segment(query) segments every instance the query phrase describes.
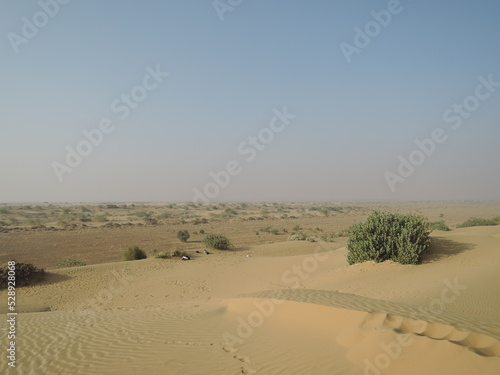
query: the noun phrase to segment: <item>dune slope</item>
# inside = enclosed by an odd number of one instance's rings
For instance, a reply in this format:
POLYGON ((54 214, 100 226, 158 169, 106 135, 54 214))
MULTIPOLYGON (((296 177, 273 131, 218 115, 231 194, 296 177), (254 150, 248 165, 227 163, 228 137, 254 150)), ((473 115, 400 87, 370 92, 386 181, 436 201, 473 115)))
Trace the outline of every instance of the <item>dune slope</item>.
POLYGON ((8 374, 300 374, 500 374, 500 276, 498 272, 500 243, 500 226, 433 232, 433 254, 420 266, 404 266, 388 262, 377 264, 369 262, 352 266, 346 264, 344 243, 317 243, 299 242, 262 245, 243 252, 216 252, 207 256, 196 254, 190 262, 151 259, 133 262, 124 262, 50 271, 48 279, 40 285, 18 289, 18 367, 14 370, 1 361, 0 372, 8 374))

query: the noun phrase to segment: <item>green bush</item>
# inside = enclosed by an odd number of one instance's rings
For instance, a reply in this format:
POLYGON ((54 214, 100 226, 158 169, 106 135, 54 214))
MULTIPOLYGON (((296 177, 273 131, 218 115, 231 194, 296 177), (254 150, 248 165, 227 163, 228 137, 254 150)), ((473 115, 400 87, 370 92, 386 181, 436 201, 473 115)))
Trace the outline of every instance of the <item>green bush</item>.
POLYGON ((214 249, 225 250, 229 249, 233 246, 232 245, 228 239, 224 236, 220 234, 208 234, 204 239, 203 241, 208 248, 214 249))
POLYGON ((288 237, 288 241, 304 241, 308 239, 308 237, 305 233, 299 232, 301 233, 294 233, 288 237))
POLYGON ((265 232, 270 234, 279 235, 279 230, 277 229, 275 229, 270 226, 269 226, 265 228, 261 228, 260 230, 261 232, 265 232))
POLYGON ((383 213, 376 211, 369 216, 365 222, 356 224, 351 229, 347 244, 348 253, 347 258, 349 264, 353 264, 371 260, 377 262, 382 262, 386 260, 390 260, 404 264, 417 264, 421 262, 423 254, 429 250, 430 242, 428 224, 426 220, 422 217, 410 214, 401 214, 383 213))
POLYGON ((145 217, 142 219, 146 222, 145 223, 152 225, 157 225, 158 223, 159 222, 155 219, 150 217, 145 217))
POLYGON ((227 208, 224 210, 224 214, 227 216, 233 216, 238 215, 237 211, 235 211, 235 210, 231 208, 227 208))
POLYGON ((174 252, 168 251, 157 252, 155 249, 153 252, 153 257, 157 259, 170 259, 175 257, 190 256, 187 252, 180 249, 176 249, 174 252))
POLYGON ((169 251, 165 251, 159 252, 154 251, 153 254, 154 258, 159 259, 170 259, 172 256, 170 252, 169 251))
MULTIPOLYGON (((29 263, 16 263, 14 267, 15 267, 15 285, 16 287, 28 285, 33 282, 42 280, 44 276, 45 272, 43 269, 40 269, 29 263)), ((9 268, 8 264, 0 268, 0 289, 7 288, 9 279, 9 268)))
POLYGON ((173 214, 170 212, 164 212, 158 215, 157 216, 158 219, 168 219, 173 218, 173 214))
POLYGON ((457 225, 457 228, 461 228, 479 226, 491 226, 498 225, 500 222, 500 217, 498 217, 491 219, 487 219, 471 217, 469 219, 462 223, 457 225))
POLYGON ((350 234, 350 230, 352 229, 345 229, 340 231, 336 234, 340 237, 348 237, 350 234))
POLYGON ((186 230, 179 230, 177 234, 177 238, 182 242, 187 242, 187 241, 190 237, 190 235, 188 231, 186 230))
POLYGON ((88 215, 81 213, 80 213, 75 216, 82 222, 90 222, 91 220, 91 219, 88 215))
POLYGON ((329 232, 331 233, 324 233, 320 238, 322 241, 327 242, 334 242, 336 237, 334 232, 329 232))
POLYGON ((429 228, 431 231, 435 230, 446 231, 450 231, 450 229, 445 223, 443 220, 439 220, 441 221, 429 222, 429 228))
POLYGON ((185 251, 177 249, 172 253, 173 258, 174 257, 178 257, 189 256, 189 254, 185 251))
POLYGON ((109 221, 107 219, 107 215, 98 215, 94 217, 93 216, 93 220, 96 222, 105 222, 109 221))
POLYGON ((127 249, 124 254, 125 258, 126 261, 135 260, 146 259, 147 255, 145 251, 141 249, 137 246, 135 246, 127 249))
POLYGON ((20 223, 20 222, 17 218, 13 217, 11 217, 10 219, 9 217, 10 225, 16 226, 14 225, 19 225, 20 223))
POLYGON ((84 266, 86 265, 83 261, 76 259, 67 258, 60 261, 57 265, 57 266, 62 267, 69 267, 84 266))
POLYGON ((129 215, 141 217, 147 217, 151 216, 148 212, 144 211, 138 211, 134 212, 131 212, 129 215))

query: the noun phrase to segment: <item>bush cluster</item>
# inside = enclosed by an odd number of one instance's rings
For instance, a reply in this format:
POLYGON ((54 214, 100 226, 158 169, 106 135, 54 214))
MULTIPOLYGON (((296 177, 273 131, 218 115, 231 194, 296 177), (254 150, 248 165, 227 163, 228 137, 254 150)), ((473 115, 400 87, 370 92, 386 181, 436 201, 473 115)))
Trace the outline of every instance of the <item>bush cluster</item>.
POLYGON ((179 230, 177 234, 177 238, 182 242, 187 242, 187 241, 190 237, 190 235, 188 231, 186 230, 179 230))
MULTIPOLYGON (((39 281, 44 278, 45 271, 44 269, 40 269, 36 267, 30 263, 15 263, 15 279, 16 287, 28 285, 35 281, 39 281)), ((9 271, 8 264, 0 268, 0 289, 7 288, 8 282, 8 275, 9 271)))
POLYGON ((156 252, 158 251, 153 251, 153 257, 157 259, 170 259, 172 256, 170 252, 168 251, 156 252))
POLYGON ((152 254, 154 258, 159 259, 170 259, 178 257, 186 256, 190 255, 185 251, 178 249, 177 249, 173 251, 166 251, 158 252, 154 250, 152 254))
POLYGON ((430 242, 428 224, 426 220, 422 217, 410 214, 401 214, 383 213, 376 211, 369 216, 365 222, 356 224, 351 228, 347 246, 348 251, 347 258, 349 264, 353 264, 368 261, 382 262, 386 260, 390 260, 404 264, 417 264, 421 262, 423 254, 429 251, 430 242))
POLYGON ((471 218, 462 223, 457 225, 457 228, 461 228, 479 226, 492 226, 500 224, 500 217, 498 217, 491 219, 487 219, 471 217, 471 218))
POLYGON ((450 229, 445 223, 443 220, 439 220, 441 221, 430 222, 429 224, 429 228, 431 231, 433 230, 450 231, 450 229))
POLYGON ((147 258, 147 255, 145 251, 141 249, 137 246, 135 246, 127 249, 124 254, 126 262, 127 261, 145 259, 147 258))
POLYGON ((203 241, 208 248, 213 249, 226 250, 231 249, 232 245, 228 239, 228 238, 220 234, 207 234, 203 241))
POLYGON ((322 241, 327 242, 334 242, 336 237, 336 236, 334 232, 329 232, 331 233, 324 233, 320 238, 322 241))
POLYGON ((260 229, 260 232, 264 232, 276 235, 280 235, 278 234, 280 233, 278 229, 275 229, 270 226, 263 228, 260 229))
POLYGON ((106 222, 108 221, 107 217, 108 216, 104 214, 102 215, 98 215, 93 217, 93 220, 96 222, 106 222))
POLYGON ((172 257, 178 257, 189 256, 189 254, 185 251, 178 249, 177 249, 172 253, 172 257))
POLYGON ((305 241, 309 238, 308 237, 305 233, 301 232, 299 233, 295 233, 291 235, 288 237, 288 241, 305 241))

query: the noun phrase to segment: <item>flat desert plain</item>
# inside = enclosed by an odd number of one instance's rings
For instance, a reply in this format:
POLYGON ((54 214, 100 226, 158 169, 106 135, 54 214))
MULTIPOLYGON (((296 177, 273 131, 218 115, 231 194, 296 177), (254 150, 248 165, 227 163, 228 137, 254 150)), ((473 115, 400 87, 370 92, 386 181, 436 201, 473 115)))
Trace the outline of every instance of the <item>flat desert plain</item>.
MULTIPOLYGON (((118 204, 0 205, 0 261, 4 266, 7 261, 27 262, 47 270, 44 281, 17 289, 16 368, 8 366, 6 333, 2 333, 2 353, 1 374, 178 374, 187 375, 286 374, 389 374, 500 374, 500 225, 456 228, 469 217, 490 218, 500 215, 499 203, 453 203, 357 204, 216 204, 210 205, 118 204), (367 262, 349 266, 346 260, 347 229, 353 224, 362 221, 374 210, 417 213, 433 221, 443 220, 450 230, 431 232, 431 251, 420 265, 403 265, 389 261, 381 263, 367 262), (222 233, 234 244, 231 250, 214 250, 204 255, 203 237, 208 233, 222 233), (146 260, 124 261, 124 250, 137 245, 149 255, 146 260), (188 253, 192 260, 154 258, 153 253, 177 250, 188 253), (191 236, 186 243, 177 240, 178 230, 188 230, 191 236), (67 268, 69 258, 85 265, 67 268), (291 240, 292 234, 305 235, 306 241, 291 240)), ((7 313, 7 290, 0 290, 0 313, 7 313)))

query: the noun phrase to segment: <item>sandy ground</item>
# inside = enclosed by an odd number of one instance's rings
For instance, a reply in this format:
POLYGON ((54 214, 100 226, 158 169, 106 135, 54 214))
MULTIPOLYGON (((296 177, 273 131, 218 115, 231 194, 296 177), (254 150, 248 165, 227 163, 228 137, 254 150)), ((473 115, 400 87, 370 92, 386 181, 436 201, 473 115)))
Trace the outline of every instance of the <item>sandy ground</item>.
MULTIPOLYGON (((3 357, 0 365, 2 374, 285 374, 500 374, 500 255, 500 226, 456 229, 449 232, 432 232, 433 252, 421 266, 401 265, 390 262, 378 264, 369 262, 349 267, 346 262, 345 238, 332 243, 288 242, 264 244, 233 252, 216 251, 209 255, 195 254, 192 261, 149 259, 140 261, 107 263, 68 269, 49 270, 48 278, 42 285, 18 288, 17 345, 17 368, 9 368, 3 357)), ((0 300, 6 300, 6 291, 1 291, 0 300)))

